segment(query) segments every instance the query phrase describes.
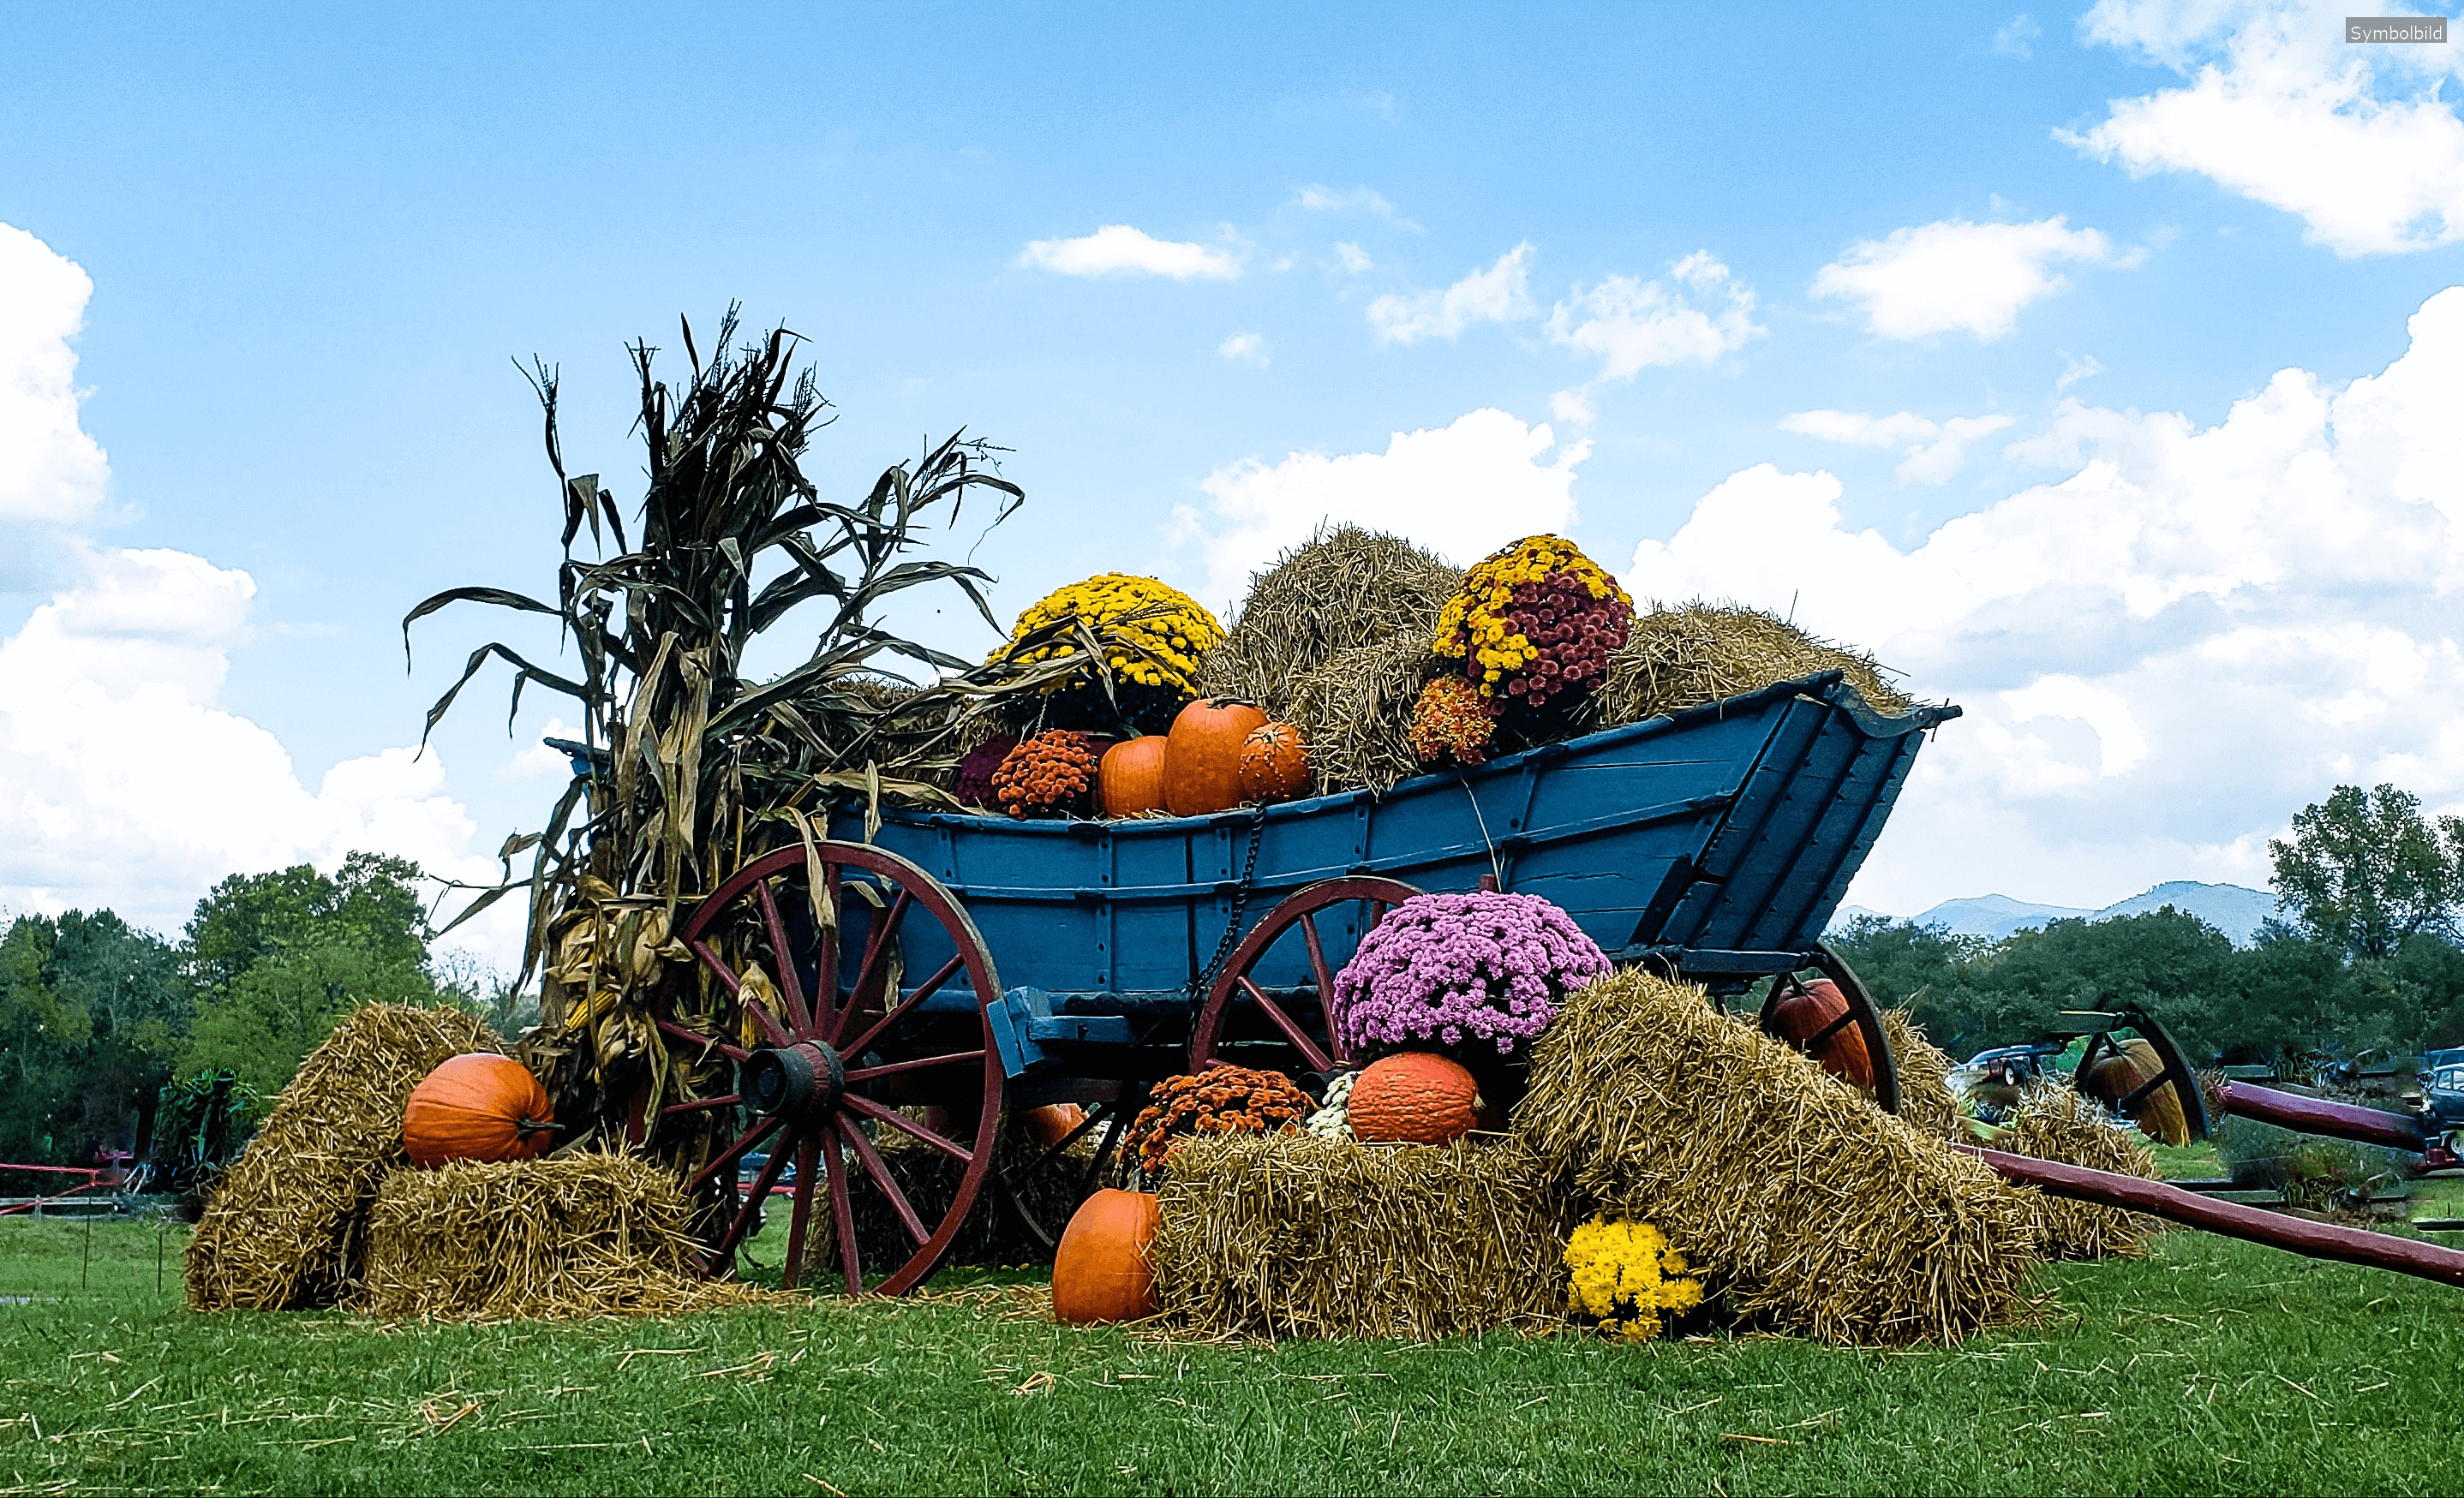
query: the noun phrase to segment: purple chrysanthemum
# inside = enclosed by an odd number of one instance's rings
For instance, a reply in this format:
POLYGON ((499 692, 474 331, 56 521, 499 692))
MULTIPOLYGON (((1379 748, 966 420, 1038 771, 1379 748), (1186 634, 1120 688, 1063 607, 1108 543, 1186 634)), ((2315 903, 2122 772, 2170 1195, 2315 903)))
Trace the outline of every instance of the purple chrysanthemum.
POLYGON ((1353 1053, 1381 1048, 1462 1044, 1466 1038, 1489 1042, 1503 1054, 1534 1038, 1553 1020, 1566 994, 1612 970, 1606 955, 1561 908, 1537 896, 1481 892, 1419 896, 1397 906, 1369 933, 1335 980, 1331 1008, 1335 1036, 1353 1053))

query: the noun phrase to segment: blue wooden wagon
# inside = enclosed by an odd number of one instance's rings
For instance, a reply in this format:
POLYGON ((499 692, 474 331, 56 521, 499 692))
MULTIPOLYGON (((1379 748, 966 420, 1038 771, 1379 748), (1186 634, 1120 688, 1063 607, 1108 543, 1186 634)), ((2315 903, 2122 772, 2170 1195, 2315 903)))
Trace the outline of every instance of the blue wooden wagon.
POLYGON ((1727 998, 1762 978, 1818 971, 1838 985, 1871 1060, 1878 1102, 1897 1106, 1888 1042, 1861 986, 1820 938, 1888 814, 1924 738, 1955 706, 1881 716, 1836 671, 1397 785, 1199 817, 1060 822, 889 809, 869 830, 861 804, 834 809, 827 836, 752 859, 691 913, 676 932, 728 992, 758 990, 740 1009, 759 1034, 715 1034, 688 1013, 656 1020, 673 1048, 736 1062, 737 1092, 662 1108, 665 1115, 721 1109, 743 1126, 691 1184, 729 1198, 716 1261, 728 1262, 792 1161, 788 1283, 803 1263, 816 1202, 830 1220, 824 1248, 851 1292, 911 1290, 940 1264, 987 1184, 1021 1211, 1015 1182, 1108 1120, 1126 1122, 1155 1078, 1224 1061, 1281 1068, 1309 1083, 1344 1066, 1324 1010, 1332 977, 1385 909, 1418 893, 1493 887, 1548 897, 1620 964, 1646 963, 1727 998), (1005 1115, 1065 1100, 1084 1106, 1085 1121, 1023 1164, 995 1161, 1005 1115), (885 1130, 944 1160, 941 1188, 926 1193, 884 1158, 885 1130), (913 1248, 897 1263, 865 1264, 860 1224, 894 1218, 913 1248), (763 1159, 750 1200, 736 1202, 738 1161, 763 1159))

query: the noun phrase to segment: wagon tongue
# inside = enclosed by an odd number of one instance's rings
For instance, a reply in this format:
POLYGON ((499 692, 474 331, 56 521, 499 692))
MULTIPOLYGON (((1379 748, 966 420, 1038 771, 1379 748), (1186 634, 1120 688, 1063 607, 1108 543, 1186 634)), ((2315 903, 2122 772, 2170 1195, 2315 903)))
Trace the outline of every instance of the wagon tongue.
POLYGON ((846 1086, 845 1067, 837 1052, 825 1042, 806 1040, 787 1047, 756 1051, 743 1064, 741 1096, 757 1115, 796 1118, 835 1106, 846 1086))

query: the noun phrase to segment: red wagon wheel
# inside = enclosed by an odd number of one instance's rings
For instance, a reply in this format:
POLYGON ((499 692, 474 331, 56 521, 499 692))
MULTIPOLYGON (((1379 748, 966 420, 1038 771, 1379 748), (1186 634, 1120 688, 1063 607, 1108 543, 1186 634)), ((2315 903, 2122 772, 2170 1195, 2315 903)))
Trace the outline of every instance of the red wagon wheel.
POLYGON ((1280 1042, 1299 1054, 1303 1070, 1324 1076, 1348 1064, 1349 1054, 1331 1033, 1329 1007, 1335 981, 1320 930, 1321 916, 1338 906, 1349 935, 1364 938, 1390 908, 1423 892, 1408 883, 1379 877, 1360 876, 1322 880, 1284 900, 1246 934, 1218 974, 1193 1029, 1190 1048, 1193 1072, 1233 1062, 1228 1051, 1242 1043, 1280 1042), (1303 938, 1301 950, 1275 953, 1278 943, 1297 925, 1303 938), (1290 971, 1261 971, 1262 964, 1288 967, 1290 971))
POLYGON ((919 866, 876 847, 824 840, 814 854, 834 927, 813 917, 805 849, 789 847, 750 861, 693 911, 676 934, 737 1003, 762 1042, 751 1048, 663 1019, 656 1023, 673 1045, 722 1053, 737 1064, 737 1092, 664 1107, 662 1116, 739 1109, 747 1126, 686 1183, 689 1197, 715 1183, 733 1210, 706 1263, 714 1273, 730 1264, 791 1160, 795 1168, 783 1285, 798 1284, 816 1199, 825 1200, 836 1261, 848 1293, 903 1293, 927 1279, 948 1251, 984 1181, 1001 1127, 1005 1074, 992 1040, 988 1011, 1001 994, 990 954, 971 919, 948 890, 919 866), (895 1130, 959 1167, 946 1205, 929 1198, 922 1212, 875 1140, 895 1130), (919 983, 892 985, 902 966, 901 926, 918 908, 939 926, 951 955, 919 983), (886 1277, 869 1285, 858 1224, 887 1220, 904 1228, 906 1256, 886 1277), (960 977, 974 990, 971 1014, 925 1010, 926 1000, 960 977), (735 1189, 742 1159, 766 1144, 768 1157, 748 1198, 737 1204, 735 1189), (877 907, 847 876, 870 878, 877 907), (902 1103, 941 1109, 919 1120, 902 1103), (774 991, 781 1014, 761 1002, 774 991))

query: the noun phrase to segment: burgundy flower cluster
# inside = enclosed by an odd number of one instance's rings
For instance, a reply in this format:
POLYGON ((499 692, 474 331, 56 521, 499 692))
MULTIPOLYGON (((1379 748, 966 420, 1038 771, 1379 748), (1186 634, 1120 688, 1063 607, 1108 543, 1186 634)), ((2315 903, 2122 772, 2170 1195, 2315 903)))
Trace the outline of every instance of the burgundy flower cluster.
POLYGON ((1499 684, 1505 696, 1535 708, 1561 692, 1595 689, 1605 678, 1608 654, 1626 640, 1634 617, 1632 606, 1615 592, 1595 598, 1583 577, 1558 570, 1514 587, 1510 616, 1514 630, 1536 647, 1536 657, 1499 684))

